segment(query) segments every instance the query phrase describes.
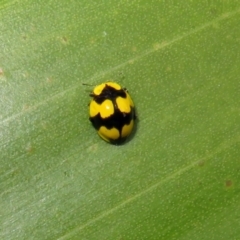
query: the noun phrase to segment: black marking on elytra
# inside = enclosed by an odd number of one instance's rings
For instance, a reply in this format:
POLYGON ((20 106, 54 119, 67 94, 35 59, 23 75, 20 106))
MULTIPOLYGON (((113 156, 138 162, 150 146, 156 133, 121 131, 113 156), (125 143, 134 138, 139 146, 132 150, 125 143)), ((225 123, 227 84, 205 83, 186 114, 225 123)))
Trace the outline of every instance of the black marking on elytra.
POLYGON ((110 130, 111 129, 114 127, 115 128, 119 131, 120 135, 118 139, 109 139, 110 143, 118 145, 123 143, 126 139, 128 137, 121 137, 121 135, 122 129, 124 125, 129 125, 132 119, 135 119, 135 109, 131 107, 131 109, 130 113, 125 113, 121 112, 118 108, 115 108, 114 113, 114 114, 107 118, 102 118, 99 113, 95 116, 94 117, 90 117, 89 119, 94 127, 97 131, 103 126, 110 130))
POLYGON ((118 90, 106 84, 102 91, 100 95, 97 95, 93 93, 90 94, 91 98, 92 96, 94 100, 95 101, 99 104, 101 104, 107 99, 109 99, 113 101, 118 97, 126 98, 127 96, 125 91, 127 90, 123 89, 120 89, 118 90))
POLYGON ((124 125, 129 125, 132 119, 135 119, 135 112, 134 108, 131 107, 131 111, 128 113, 124 113, 119 110, 116 105, 115 103, 114 106, 114 113, 110 116, 106 118, 102 118, 99 112, 96 116, 92 117, 89 118, 93 125, 96 130, 99 130, 101 126, 105 126, 108 129, 116 128, 121 134, 122 129, 124 125))

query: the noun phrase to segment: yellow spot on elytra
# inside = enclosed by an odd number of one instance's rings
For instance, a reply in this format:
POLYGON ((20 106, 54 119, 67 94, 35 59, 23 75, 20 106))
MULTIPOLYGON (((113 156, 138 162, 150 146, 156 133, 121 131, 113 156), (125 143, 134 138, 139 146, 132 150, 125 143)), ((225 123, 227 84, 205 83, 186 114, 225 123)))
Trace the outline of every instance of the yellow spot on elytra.
POLYGON ((110 130, 103 126, 99 129, 98 133, 104 140, 109 141, 108 139, 112 139, 115 140, 119 138, 120 136, 119 131, 115 128, 110 129, 110 130))

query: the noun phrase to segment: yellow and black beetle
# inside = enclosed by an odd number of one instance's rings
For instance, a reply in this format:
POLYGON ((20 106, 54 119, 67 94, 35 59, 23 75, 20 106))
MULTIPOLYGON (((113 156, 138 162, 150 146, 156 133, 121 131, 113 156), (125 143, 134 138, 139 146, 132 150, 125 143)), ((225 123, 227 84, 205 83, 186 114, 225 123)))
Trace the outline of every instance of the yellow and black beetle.
POLYGON ((133 130, 136 117, 134 104, 127 90, 123 88, 118 84, 110 81, 96 86, 93 91, 90 95, 92 99, 89 105, 89 119, 101 138, 110 143, 115 144, 119 144, 123 143, 133 130))

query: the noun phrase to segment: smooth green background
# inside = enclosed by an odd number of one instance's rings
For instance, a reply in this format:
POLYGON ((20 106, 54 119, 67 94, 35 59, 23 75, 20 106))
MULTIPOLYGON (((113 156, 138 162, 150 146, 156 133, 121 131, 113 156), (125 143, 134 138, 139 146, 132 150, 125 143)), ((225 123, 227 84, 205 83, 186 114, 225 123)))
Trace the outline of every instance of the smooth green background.
POLYGON ((30 0, 14 1, 0 0, 0 202, 0 239, 125 239, 240 239, 240 106, 240 1, 159 1, 155 0, 147 1, 108 0, 104 1, 82 0, 54 0, 50 1, 30 0), (137 107, 138 120, 136 134, 123 146, 111 146, 100 139, 88 121, 88 93, 93 89, 81 83, 96 85, 110 79, 118 82, 128 89, 137 107))

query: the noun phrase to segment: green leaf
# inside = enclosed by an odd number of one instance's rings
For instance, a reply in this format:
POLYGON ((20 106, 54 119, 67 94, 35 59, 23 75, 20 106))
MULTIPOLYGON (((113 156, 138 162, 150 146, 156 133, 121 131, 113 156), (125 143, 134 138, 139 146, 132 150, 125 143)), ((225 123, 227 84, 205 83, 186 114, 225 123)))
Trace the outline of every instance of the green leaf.
POLYGON ((0 137, 1 141, 0 172, 0 239, 179 239, 240 239, 239 221, 240 217, 239 199, 240 195, 240 116, 239 112, 240 100, 240 54, 240 1, 233 1, 172 1, 89 1, 65 0, 39 1, 30 0, 18 1, 1 0, 0 5, 0 46, 0 137), (129 90, 137 108, 138 119, 136 132, 126 144, 119 146, 110 145, 100 139, 88 120, 88 93, 93 89, 81 83, 96 85, 111 79, 118 82, 129 90))

